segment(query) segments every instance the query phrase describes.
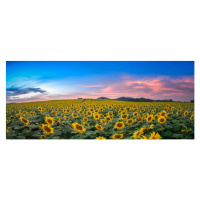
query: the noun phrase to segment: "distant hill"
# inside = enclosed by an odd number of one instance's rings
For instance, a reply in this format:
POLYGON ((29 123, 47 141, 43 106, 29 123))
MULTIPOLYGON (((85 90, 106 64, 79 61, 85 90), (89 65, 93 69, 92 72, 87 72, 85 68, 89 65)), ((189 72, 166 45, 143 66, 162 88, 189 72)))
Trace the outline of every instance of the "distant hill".
POLYGON ((137 102, 173 102, 173 101, 172 99, 160 100, 154 100, 141 97, 141 98, 124 97, 120 97, 115 99, 110 99, 106 97, 100 97, 96 99, 98 99, 114 100, 120 101, 124 101, 137 102))
POLYGON ((102 99, 111 100, 109 98, 105 97, 100 97, 96 99, 102 99))
POLYGON ((144 97, 139 98, 125 97, 121 97, 114 100, 123 101, 140 102, 173 102, 173 100, 172 99, 160 100, 155 100, 143 98, 144 97))

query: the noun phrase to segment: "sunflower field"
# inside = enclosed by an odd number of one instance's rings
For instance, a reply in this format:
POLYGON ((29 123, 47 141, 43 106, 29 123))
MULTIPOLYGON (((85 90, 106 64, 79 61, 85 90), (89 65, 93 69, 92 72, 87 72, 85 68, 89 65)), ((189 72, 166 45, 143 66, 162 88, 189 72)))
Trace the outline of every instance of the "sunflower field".
POLYGON ((140 102, 127 102, 110 100, 90 99, 78 99, 74 100, 49 101, 14 104, 8 104, 6 107, 6 138, 9 139, 194 139, 194 103, 186 103, 172 102, 168 103, 162 102, 148 102, 144 103, 140 102))

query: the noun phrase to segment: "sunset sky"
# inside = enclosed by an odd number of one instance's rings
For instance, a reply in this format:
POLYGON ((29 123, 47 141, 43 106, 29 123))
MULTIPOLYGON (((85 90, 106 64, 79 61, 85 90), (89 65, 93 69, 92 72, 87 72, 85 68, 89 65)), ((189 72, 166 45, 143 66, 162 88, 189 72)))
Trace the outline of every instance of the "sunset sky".
POLYGON ((106 97, 110 98, 127 97, 139 98, 141 97, 155 99, 172 99, 175 101, 189 101, 194 99, 194 62, 190 61, 138 61, 6 61, 6 81, 7 103, 13 103, 49 100, 67 99, 86 98, 91 98, 106 97))

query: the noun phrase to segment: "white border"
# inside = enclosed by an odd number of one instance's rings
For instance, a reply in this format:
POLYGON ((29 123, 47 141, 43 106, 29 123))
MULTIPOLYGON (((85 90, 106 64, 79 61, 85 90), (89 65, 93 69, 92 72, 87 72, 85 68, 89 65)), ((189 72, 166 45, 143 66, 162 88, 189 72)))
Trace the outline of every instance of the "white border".
MULTIPOLYGON (((108 0, 96 1, 88 0, 82 1, 78 0, 72 1, 50 1, 40 0, 30 1, 21 0, 17 1, 3 1, 0 5, 0 19, 5 19, 1 21, 0 54, 0 123, 0 163, 0 198, 4 200, 18 199, 22 200, 29 199, 53 199, 68 199, 72 200, 77 199, 132 199, 152 199, 157 200, 164 199, 199 200, 198 183, 200 176, 200 165, 198 161, 200 147, 199 130, 199 124, 195 123, 195 140, 161 141, 75 141, 68 140, 60 141, 5 141, 5 62, 11 60, 106 60, 133 60, 141 61, 146 60, 195 61, 195 101, 199 103, 199 76, 200 72, 199 51, 200 46, 198 24, 199 14, 197 1, 191 0, 190 2, 177 0, 161 1, 156 0, 148 1, 131 1, 127 0, 121 1, 108 0)), ((199 122, 199 106, 196 102, 195 107, 196 122, 199 122)))

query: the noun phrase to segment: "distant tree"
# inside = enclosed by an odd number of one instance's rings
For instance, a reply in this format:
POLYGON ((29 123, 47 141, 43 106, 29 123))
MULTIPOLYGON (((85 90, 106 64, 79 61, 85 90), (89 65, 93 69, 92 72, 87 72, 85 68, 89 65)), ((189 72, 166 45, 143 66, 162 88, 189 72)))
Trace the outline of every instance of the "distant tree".
POLYGON ((110 98, 104 97, 100 97, 96 99, 107 99, 108 100, 110 98))
POLYGON ((194 103, 194 100, 191 100, 190 103, 194 103))

